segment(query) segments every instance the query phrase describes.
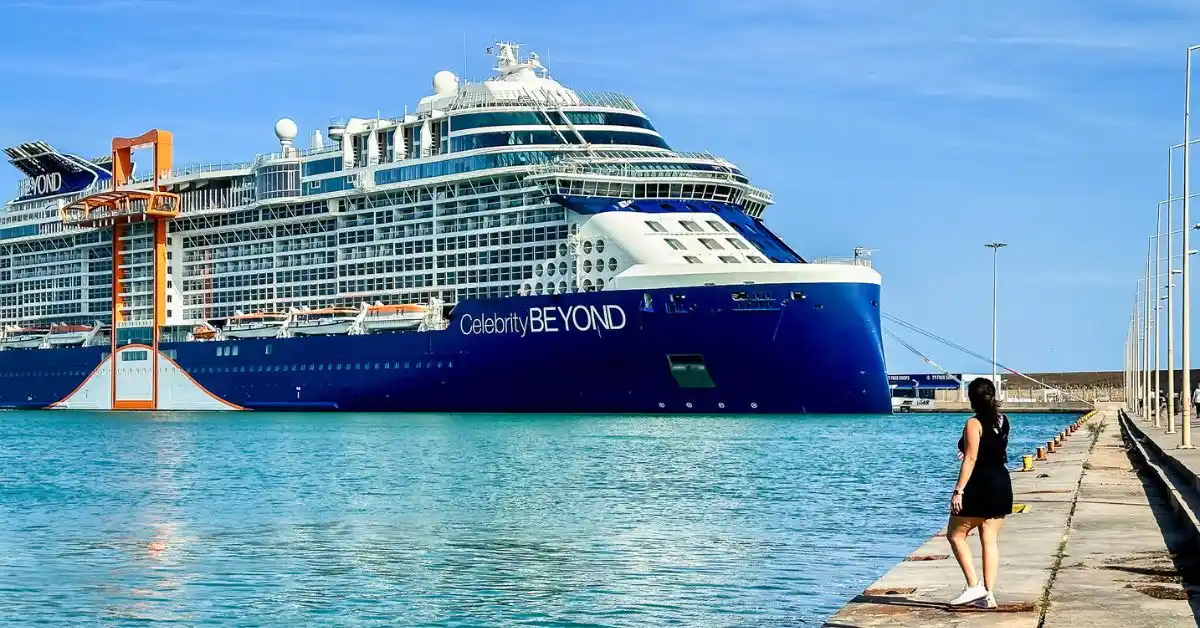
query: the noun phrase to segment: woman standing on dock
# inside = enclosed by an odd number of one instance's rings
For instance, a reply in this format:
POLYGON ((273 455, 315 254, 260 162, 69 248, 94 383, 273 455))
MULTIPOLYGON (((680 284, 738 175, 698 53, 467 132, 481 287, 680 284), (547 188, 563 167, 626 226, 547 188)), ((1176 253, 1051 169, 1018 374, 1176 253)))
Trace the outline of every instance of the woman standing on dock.
POLYGON ((1005 516, 1011 514, 1013 505, 1012 487, 1007 466, 1007 446, 1010 427, 1007 417, 999 412, 995 386, 991 380, 977 377, 968 387, 968 396, 974 415, 966 423, 958 446, 962 456, 961 468, 951 499, 951 514, 947 528, 947 537, 967 582, 961 593, 949 603, 956 606, 974 603, 987 608, 996 608, 994 593, 999 562, 998 537, 1005 516), (967 540, 968 533, 977 527, 980 531, 984 577, 982 585, 976 575, 970 546, 967 540))

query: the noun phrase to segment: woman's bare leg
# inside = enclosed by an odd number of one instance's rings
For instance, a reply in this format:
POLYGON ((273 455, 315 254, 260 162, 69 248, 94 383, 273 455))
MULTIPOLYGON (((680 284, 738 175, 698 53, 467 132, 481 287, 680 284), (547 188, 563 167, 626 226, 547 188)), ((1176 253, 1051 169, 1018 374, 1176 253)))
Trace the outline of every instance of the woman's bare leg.
POLYGON ((998 538, 1004 519, 1000 517, 983 520, 980 529, 984 582, 988 591, 994 591, 997 582, 999 561, 998 538))
POLYGON ((973 565, 973 557, 967 538, 969 531, 980 524, 981 520, 974 518, 960 517, 951 515, 947 528, 947 537, 954 555, 957 560, 969 587, 975 587, 979 581, 973 565))

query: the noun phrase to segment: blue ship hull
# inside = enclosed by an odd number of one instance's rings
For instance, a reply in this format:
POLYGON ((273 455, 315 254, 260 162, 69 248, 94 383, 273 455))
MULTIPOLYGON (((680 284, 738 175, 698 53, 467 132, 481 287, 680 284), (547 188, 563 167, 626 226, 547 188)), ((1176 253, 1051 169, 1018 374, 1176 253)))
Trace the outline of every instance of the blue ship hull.
MULTIPOLYGON (((462 302, 456 306, 444 331, 162 344, 159 348, 212 396, 248 409, 379 411, 619 413, 891 413, 879 319, 879 286, 867 283, 806 283, 741 286, 718 286, 585 293, 462 302)), ((107 346, 0 351, 0 408, 45 408, 70 396, 108 355, 107 346)))

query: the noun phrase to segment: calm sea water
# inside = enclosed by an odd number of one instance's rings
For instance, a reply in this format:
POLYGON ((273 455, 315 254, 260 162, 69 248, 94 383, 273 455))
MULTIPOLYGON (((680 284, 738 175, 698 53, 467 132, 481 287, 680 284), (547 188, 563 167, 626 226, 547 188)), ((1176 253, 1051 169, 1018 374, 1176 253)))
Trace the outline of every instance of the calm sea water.
MULTIPOLYGON (((0 624, 133 623, 166 619, 185 625, 348 625, 731 626, 816 625, 942 526, 956 467, 955 442, 964 417, 943 415, 881 417, 584 417, 397 415, 0 412, 0 624)), ((1015 415, 1010 458, 1049 438, 1073 416, 1015 415)))

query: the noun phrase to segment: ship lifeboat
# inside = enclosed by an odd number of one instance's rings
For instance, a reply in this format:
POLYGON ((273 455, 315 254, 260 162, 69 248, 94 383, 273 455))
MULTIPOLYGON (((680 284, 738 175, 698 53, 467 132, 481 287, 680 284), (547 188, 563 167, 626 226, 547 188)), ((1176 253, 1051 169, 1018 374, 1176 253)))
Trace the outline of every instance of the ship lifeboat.
POLYGON ((86 325, 74 325, 64 324, 62 325, 55 325, 50 328, 46 341, 51 346, 75 346, 82 345, 93 332, 93 327, 86 325))
POLYGON ((214 340, 216 337, 216 330, 210 327, 202 326, 195 326, 191 333, 193 339, 198 340, 214 340))
POLYGON ((367 333, 382 333, 417 329, 425 319, 427 314, 427 307, 414 304, 386 305, 378 303, 368 307, 362 323, 363 330, 367 333))
POLYGON ((359 312, 352 308, 326 308, 322 309, 301 311, 295 313, 289 329, 293 334, 306 336, 347 334, 356 322, 359 312))
POLYGON ((7 329, 2 339, 0 339, 0 346, 6 349, 22 349, 37 348, 42 344, 49 332, 49 327, 43 326, 30 326, 28 327, 16 327, 7 329))
POLYGON ((277 336, 287 321, 287 315, 282 313, 266 312, 247 314, 238 314, 228 319, 224 328, 224 335, 229 338, 243 339, 248 338, 269 338, 277 336))

